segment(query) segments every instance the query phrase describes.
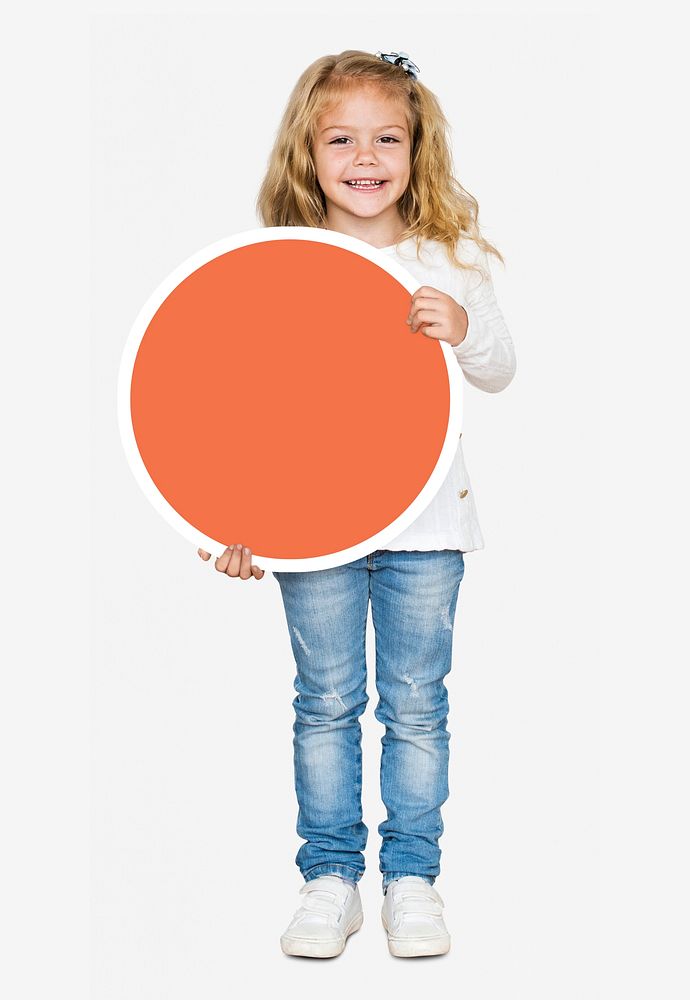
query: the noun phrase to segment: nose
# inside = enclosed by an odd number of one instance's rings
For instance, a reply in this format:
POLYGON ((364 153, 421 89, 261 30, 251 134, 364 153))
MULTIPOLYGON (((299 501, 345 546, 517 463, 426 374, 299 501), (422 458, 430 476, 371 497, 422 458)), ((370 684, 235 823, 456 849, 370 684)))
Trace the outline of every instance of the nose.
POLYGON ((376 163, 376 158, 372 144, 368 144, 360 147, 355 158, 355 164, 365 164, 376 163))

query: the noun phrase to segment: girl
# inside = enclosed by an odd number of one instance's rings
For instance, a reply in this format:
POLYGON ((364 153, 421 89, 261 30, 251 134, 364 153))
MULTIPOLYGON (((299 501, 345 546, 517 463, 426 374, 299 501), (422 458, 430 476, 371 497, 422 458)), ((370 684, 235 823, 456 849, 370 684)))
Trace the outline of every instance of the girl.
MULTIPOLYGON (((443 680, 451 667, 453 624, 466 553, 484 547, 460 440, 451 470, 429 507, 385 548, 337 568, 308 572, 277 572, 297 670, 293 746, 299 834, 304 841, 295 858, 304 880, 303 902, 280 941, 285 954, 329 957, 342 953, 348 936, 364 921, 357 884, 364 871, 368 829, 361 817, 362 766, 360 717, 367 705, 365 647, 367 611, 371 600, 376 646, 377 719, 383 724, 380 789, 388 818, 379 826, 384 920, 390 953, 403 957, 447 953, 451 942, 442 916, 443 901, 433 885, 440 872, 441 807, 448 797, 448 693, 443 680)), ((468 382, 486 392, 499 392, 511 382, 516 368, 514 346, 493 292, 487 253, 503 258, 478 232, 478 203, 453 177, 447 122, 436 98, 417 78, 419 70, 404 53, 369 53, 351 50, 317 59, 300 77, 287 103, 256 204, 264 226, 314 226, 354 236, 398 258, 423 284, 410 299, 409 330, 450 344, 468 382)), ((230 545, 215 566, 229 576, 261 579, 265 573, 252 563, 250 549, 230 545)))

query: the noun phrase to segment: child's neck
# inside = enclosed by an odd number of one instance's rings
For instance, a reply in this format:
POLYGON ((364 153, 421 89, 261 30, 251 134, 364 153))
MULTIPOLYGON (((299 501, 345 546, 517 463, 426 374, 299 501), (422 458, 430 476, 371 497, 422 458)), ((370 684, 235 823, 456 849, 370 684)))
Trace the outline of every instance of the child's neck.
POLYGON ((405 228, 402 220, 392 220, 375 227, 365 225, 370 220, 338 220, 328 219, 325 228, 329 231, 338 232, 361 240, 376 248, 392 246, 400 241, 400 237, 405 228), (364 223, 357 226, 357 222, 364 223))

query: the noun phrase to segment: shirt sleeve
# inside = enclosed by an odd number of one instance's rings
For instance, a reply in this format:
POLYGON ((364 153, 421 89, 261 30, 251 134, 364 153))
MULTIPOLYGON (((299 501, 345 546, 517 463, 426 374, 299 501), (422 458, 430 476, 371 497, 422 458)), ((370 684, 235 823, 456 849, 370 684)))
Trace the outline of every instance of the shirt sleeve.
POLYGON ((507 387, 513 379, 516 369, 516 357, 513 342, 502 313, 497 302, 492 282, 488 256, 484 250, 478 250, 475 260, 486 273, 482 279, 475 270, 467 272, 469 276, 466 286, 458 295, 457 301, 465 308, 469 321, 466 336, 460 344, 452 349, 468 382, 477 388, 494 394, 507 387))

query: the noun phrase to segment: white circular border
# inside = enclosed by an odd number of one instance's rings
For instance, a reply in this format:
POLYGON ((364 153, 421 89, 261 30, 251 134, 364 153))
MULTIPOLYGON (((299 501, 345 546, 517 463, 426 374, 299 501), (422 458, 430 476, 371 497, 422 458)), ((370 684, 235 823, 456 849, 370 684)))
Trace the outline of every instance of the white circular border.
MULTIPOLYGON (((133 370, 138 350, 149 323, 163 302, 181 282, 199 268, 215 258, 235 249, 267 241, 298 239, 341 247, 373 262, 393 277, 412 294, 422 285, 405 268, 380 250, 359 239, 328 230, 309 227, 266 227, 235 234, 217 241, 195 253, 176 268, 153 292, 140 311, 131 329, 122 354, 118 379, 117 401, 120 436, 129 465, 142 491, 154 507, 171 526, 191 542, 218 557, 225 551, 226 545, 205 535, 186 521, 163 496, 148 473, 137 446, 132 423, 130 401, 133 370)), ((388 526, 366 540, 348 548, 317 557, 287 559, 273 558, 252 551, 252 562, 268 570, 291 571, 319 570, 343 565, 380 548, 398 535, 420 515, 433 499, 449 471, 456 451, 462 420, 463 382, 456 358, 449 344, 439 341, 444 354, 449 378, 450 408, 447 432, 440 457, 429 479, 419 494, 406 510, 388 526)))

